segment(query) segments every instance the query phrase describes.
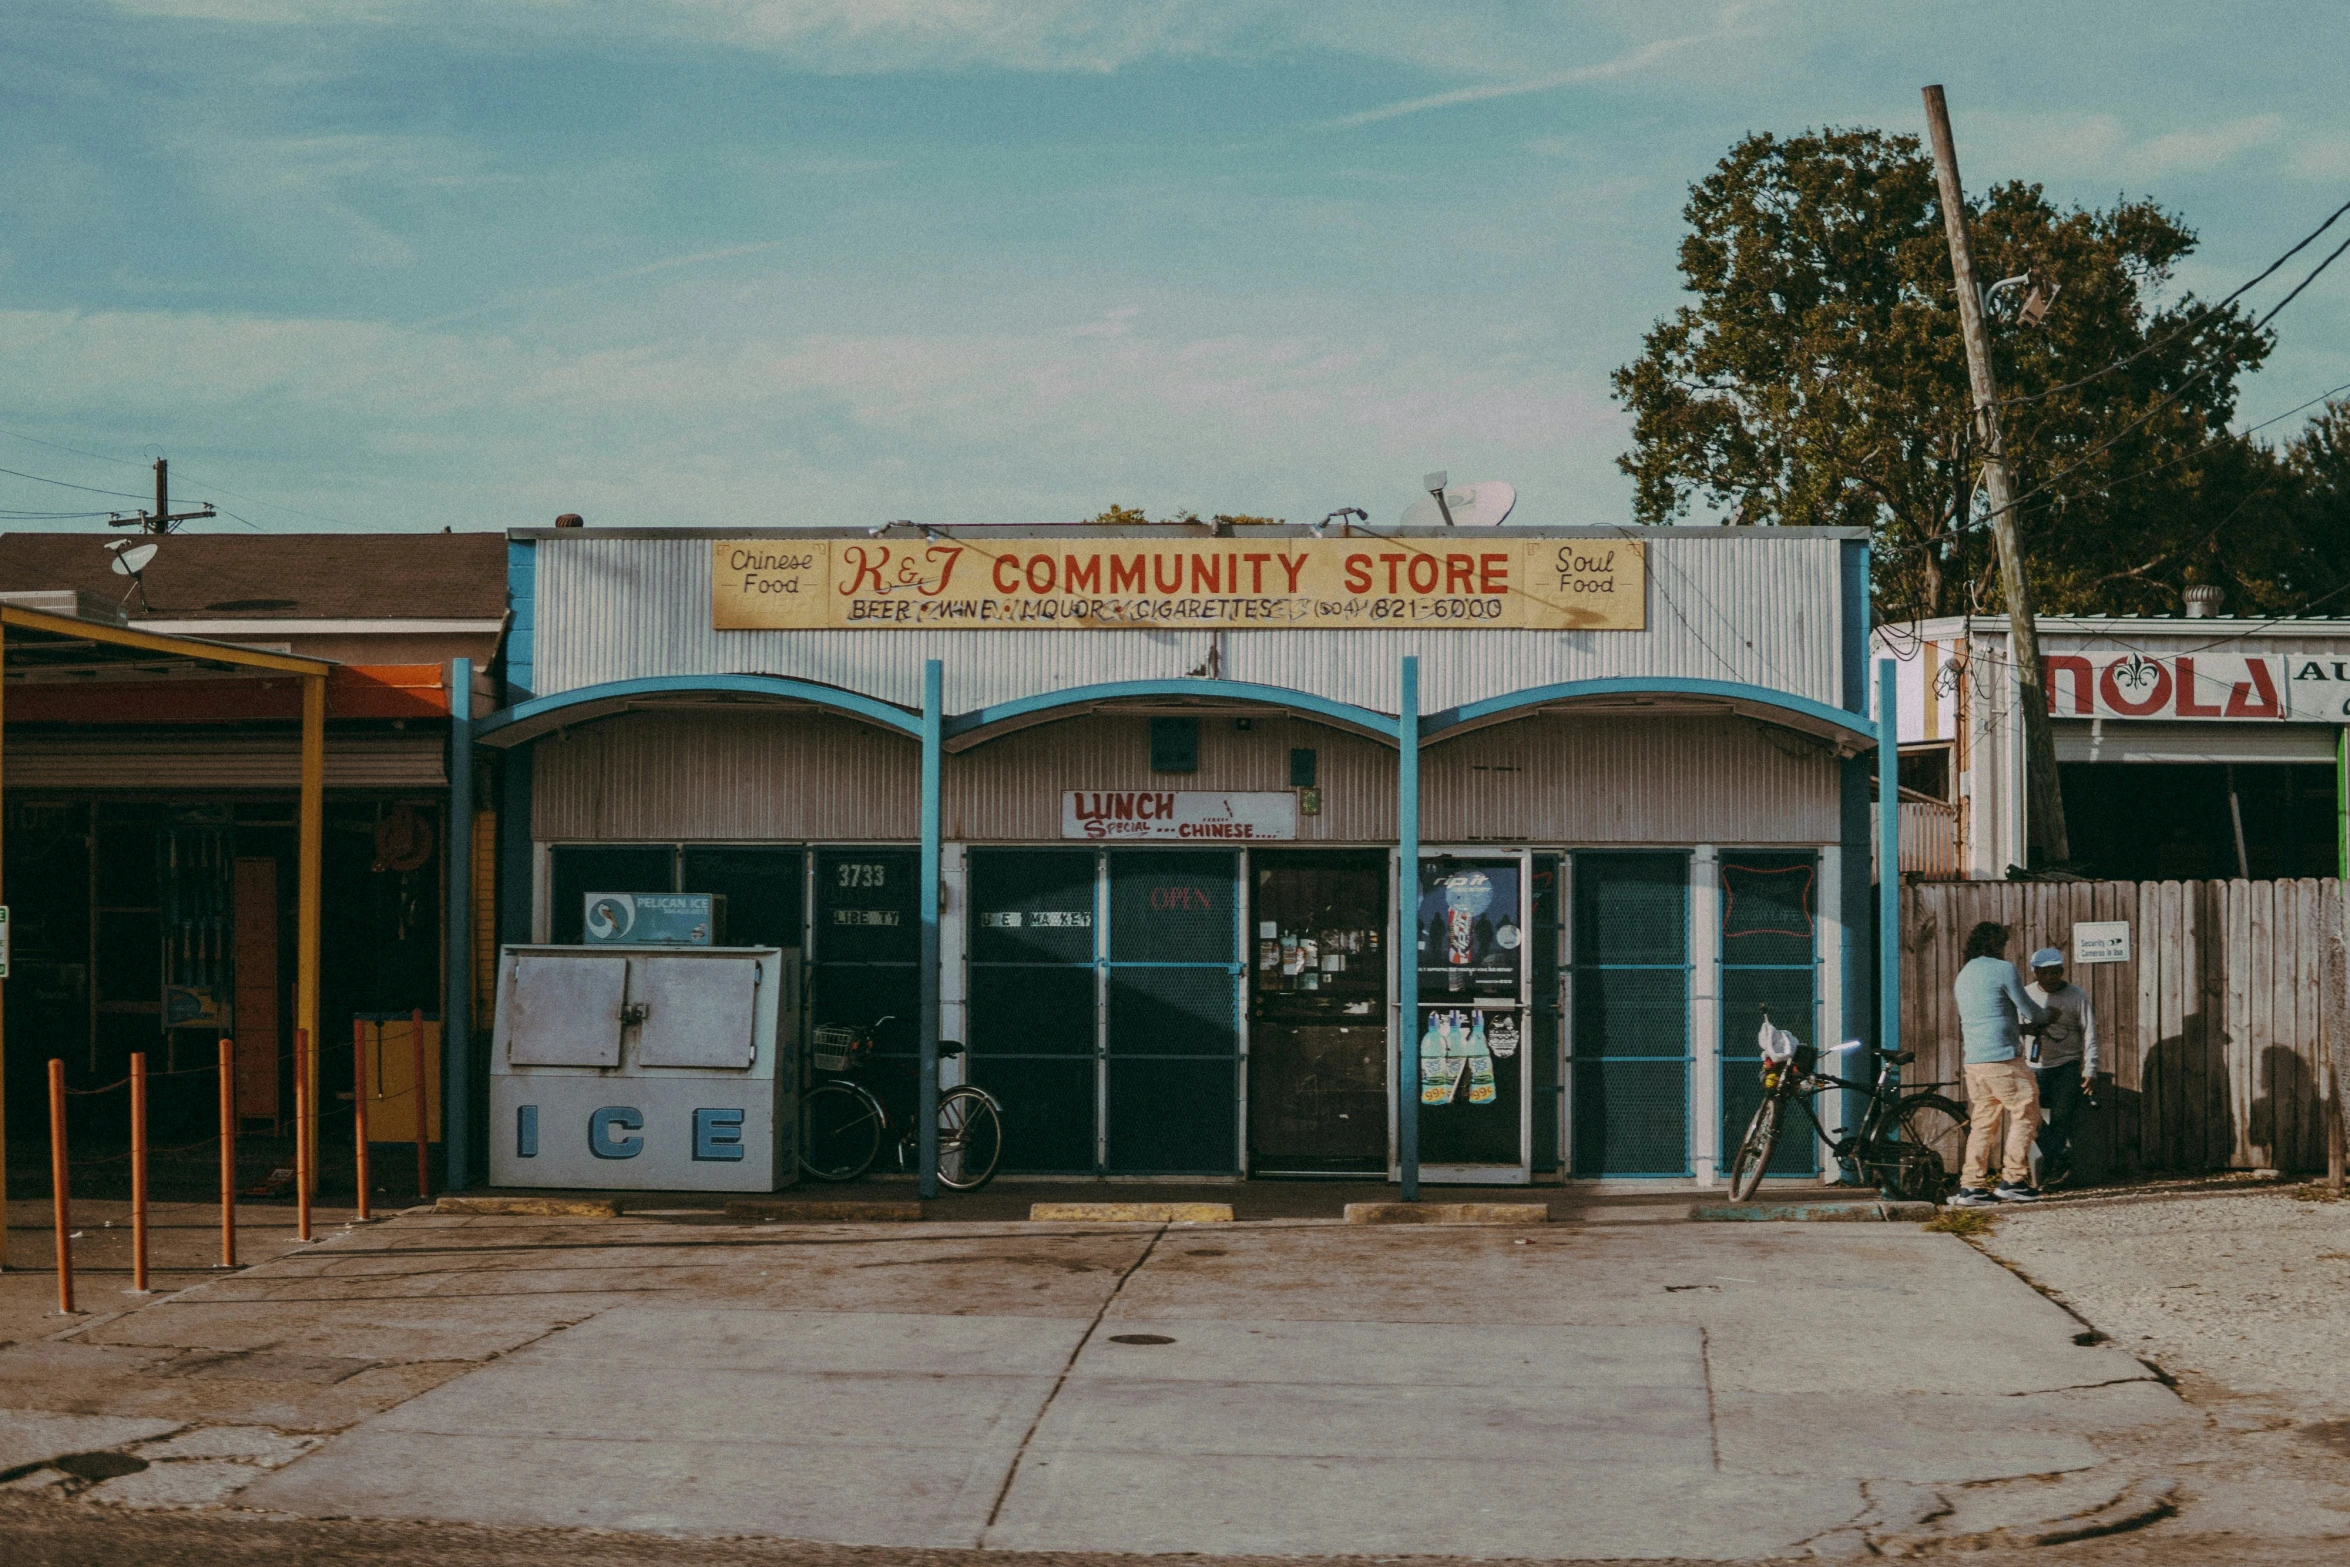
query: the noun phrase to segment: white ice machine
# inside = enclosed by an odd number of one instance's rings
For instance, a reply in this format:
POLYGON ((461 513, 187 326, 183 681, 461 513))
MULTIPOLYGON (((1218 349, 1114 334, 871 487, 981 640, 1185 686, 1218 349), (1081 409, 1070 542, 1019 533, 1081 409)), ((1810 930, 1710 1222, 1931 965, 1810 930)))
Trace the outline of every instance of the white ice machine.
POLYGON ((490 1176, 496 1186, 770 1192, 797 1180, 800 954, 791 949, 512 945, 500 952, 494 1052, 490 1085, 490 1176))

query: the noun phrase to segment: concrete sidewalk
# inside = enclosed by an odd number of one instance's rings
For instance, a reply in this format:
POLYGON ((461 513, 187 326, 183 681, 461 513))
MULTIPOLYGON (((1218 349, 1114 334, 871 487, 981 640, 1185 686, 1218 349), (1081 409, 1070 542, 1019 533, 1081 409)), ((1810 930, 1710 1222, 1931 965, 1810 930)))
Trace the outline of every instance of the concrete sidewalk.
POLYGON ((1323 1220, 1185 1226, 728 1224, 693 1211, 571 1222, 409 1215, 301 1247, 270 1231, 278 1259, 143 1302, 85 1296, 103 1312, 77 1322, 41 1314, 42 1273, 0 1279, 0 1474, 70 1505, 229 1506, 275 1513, 788 1537, 880 1546, 1054 1551, 1738 1558, 2022 1537, 2063 1514, 2129 1509, 2194 1418, 2143 1365, 2107 1347, 2074 1342, 2082 1325, 1962 1241, 1909 1227, 1587 1222, 1485 1229, 1353 1227, 1323 1220), (52 1461, 101 1449, 147 1460, 135 1473, 72 1476, 52 1461))

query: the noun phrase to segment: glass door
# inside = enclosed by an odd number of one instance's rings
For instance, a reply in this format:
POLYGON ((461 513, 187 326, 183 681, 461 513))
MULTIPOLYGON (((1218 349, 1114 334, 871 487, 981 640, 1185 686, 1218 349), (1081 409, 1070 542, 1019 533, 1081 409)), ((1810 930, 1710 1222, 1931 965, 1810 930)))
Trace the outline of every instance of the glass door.
POLYGON ((1251 851, 1253 956, 1249 989, 1248 1101, 1249 1167, 1252 1174, 1382 1173, 1387 1164, 1388 852, 1384 851, 1260 850, 1251 851))
POLYGON ((1421 1176, 1426 1181, 1521 1183, 1527 1180, 1529 1020, 1526 989, 1528 867, 1524 856, 1434 854, 1421 859, 1414 917, 1419 1013, 1413 1024, 1417 1042, 1421 1176))

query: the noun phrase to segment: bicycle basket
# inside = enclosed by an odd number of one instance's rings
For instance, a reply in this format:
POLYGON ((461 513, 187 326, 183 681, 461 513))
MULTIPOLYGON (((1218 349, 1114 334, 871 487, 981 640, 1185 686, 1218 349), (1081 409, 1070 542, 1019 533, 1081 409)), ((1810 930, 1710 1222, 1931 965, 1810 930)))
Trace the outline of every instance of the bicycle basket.
POLYGON ((856 1029, 839 1025, 818 1025, 811 1032, 811 1058, 814 1069, 821 1072, 840 1073, 848 1071, 859 1044, 856 1029))

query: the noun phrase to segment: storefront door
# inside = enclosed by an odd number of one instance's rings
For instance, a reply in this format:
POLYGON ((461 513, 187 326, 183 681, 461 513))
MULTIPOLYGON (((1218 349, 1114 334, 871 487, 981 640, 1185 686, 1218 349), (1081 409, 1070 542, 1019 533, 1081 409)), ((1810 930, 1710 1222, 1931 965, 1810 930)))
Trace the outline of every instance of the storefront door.
POLYGON ((1421 859, 1416 904, 1418 1111, 1422 1179, 1433 1182, 1522 1182, 1527 1181, 1529 1024, 1527 986, 1528 866, 1525 856, 1435 854, 1421 859))
POLYGON ((1249 1168, 1253 1174, 1376 1173, 1388 1162, 1388 897, 1391 857, 1387 851, 1256 850, 1251 853, 1253 954, 1251 967, 1248 1066, 1249 1168))
POLYGON ((1238 1172, 1239 962, 1238 855, 1223 850, 974 849, 970 853, 969 1059, 973 1080, 997 1093, 1007 1104, 1005 1168, 1030 1172, 1228 1174, 1238 1172))

